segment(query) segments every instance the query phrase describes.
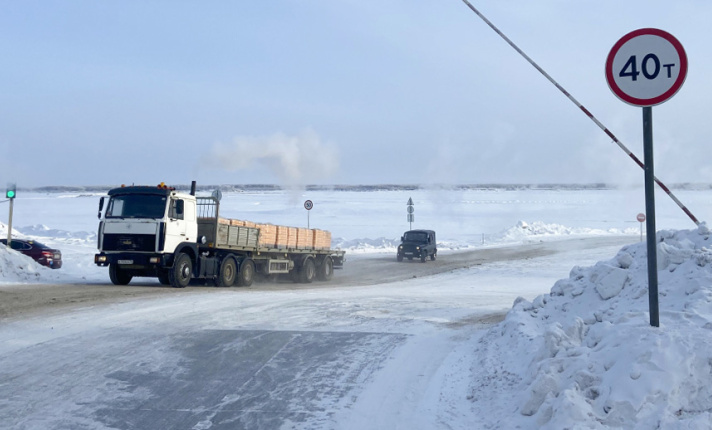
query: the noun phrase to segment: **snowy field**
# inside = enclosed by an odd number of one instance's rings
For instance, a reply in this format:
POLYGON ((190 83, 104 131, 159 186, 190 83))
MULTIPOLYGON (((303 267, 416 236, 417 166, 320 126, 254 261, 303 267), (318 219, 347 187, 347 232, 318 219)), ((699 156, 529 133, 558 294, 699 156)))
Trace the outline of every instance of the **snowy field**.
MULTIPOLYGON (((649 327, 645 247, 635 215, 645 209, 641 190, 444 190, 341 192, 337 191, 225 193, 221 208, 224 216, 331 230, 335 245, 347 250, 347 261, 378 256, 394 259, 398 237, 407 229, 406 203, 411 197, 415 204, 415 228, 431 228, 438 232, 439 259, 465 250, 600 236, 625 236, 631 245, 561 253, 524 260, 478 265, 434 276, 363 287, 304 288, 280 291, 194 288, 189 293, 106 305, 78 307, 70 312, 0 321, 0 414, 6 417, 0 428, 34 429, 187 428, 406 429, 573 428, 704 429, 712 427, 712 343, 712 254, 707 226, 696 227, 665 195, 657 195, 661 328, 649 327), (252 355, 250 344, 270 351, 267 360, 252 355), (315 203, 308 220, 302 204, 307 198, 315 203)), ((15 202, 14 236, 34 238, 63 251, 64 268, 53 271, 39 267, 0 246, 0 287, 20 290, 32 283, 109 283, 107 269, 93 267, 98 195, 21 193, 15 202)), ((712 208, 712 191, 677 191, 678 197, 703 221, 712 208)), ((0 234, 6 236, 7 202, 0 205, 0 234)))

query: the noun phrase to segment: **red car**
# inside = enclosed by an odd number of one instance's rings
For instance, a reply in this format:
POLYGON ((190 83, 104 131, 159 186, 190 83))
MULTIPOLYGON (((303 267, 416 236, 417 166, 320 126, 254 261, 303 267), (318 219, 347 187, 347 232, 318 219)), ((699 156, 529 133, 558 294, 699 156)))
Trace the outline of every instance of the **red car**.
MULTIPOLYGON (((40 264, 55 269, 59 269, 62 265, 62 258, 61 253, 58 249, 53 249, 37 241, 31 240, 11 239, 11 248, 24 254, 32 258, 40 264)), ((0 239, 0 244, 7 246, 7 239, 0 239)))

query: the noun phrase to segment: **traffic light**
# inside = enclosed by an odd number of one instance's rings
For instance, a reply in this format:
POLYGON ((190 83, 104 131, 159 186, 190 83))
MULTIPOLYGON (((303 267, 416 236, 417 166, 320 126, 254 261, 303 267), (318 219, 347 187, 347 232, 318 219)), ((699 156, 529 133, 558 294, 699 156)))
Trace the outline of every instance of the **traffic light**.
POLYGON ((10 199, 14 199, 16 196, 16 184, 8 184, 6 191, 6 198, 10 199))

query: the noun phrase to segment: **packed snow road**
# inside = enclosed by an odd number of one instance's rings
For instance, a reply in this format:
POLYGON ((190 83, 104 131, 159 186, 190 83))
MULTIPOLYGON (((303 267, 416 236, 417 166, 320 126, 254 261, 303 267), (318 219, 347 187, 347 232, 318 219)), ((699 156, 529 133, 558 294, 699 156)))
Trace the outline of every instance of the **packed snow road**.
POLYGON ((249 288, 170 288, 148 281, 124 287, 73 284, 0 286, 4 314, 0 335, 0 429, 134 429, 155 428, 188 429, 364 429, 394 429, 477 428, 478 419, 468 399, 474 341, 481 335, 482 328, 499 321, 517 295, 532 297, 551 288, 553 277, 565 277, 571 264, 588 264, 634 240, 630 236, 586 238, 443 254, 435 261, 397 263, 393 255, 353 256, 330 283, 296 284, 288 282, 258 283, 249 288))
MULTIPOLYGON (((534 243, 522 245, 488 248, 438 254, 437 260, 421 263, 418 259, 396 263, 394 255, 378 254, 348 256, 343 270, 336 270, 333 280, 327 283, 296 284, 287 279, 270 282, 263 280, 256 282, 249 288, 232 287, 236 290, 257 290, 264 291, 287 290, 375 285, 440 274, 458 269, 496 262, 508 262, 606 246, 621 246, 631 242, 631 236, 604 236, 534 243)), ((19 317, 26 315, 50 313, 94 305, 167 295, 208 294, 216 289, 203 286, 193 286, 183 289, 176 289, 158 284, 155 280, 147 278, 135 278, 129 286, 114 286, 109 283, 107 271, 107 284, 28 284, 18 288, 14 286, 0 285, 0 319, 19 317)))

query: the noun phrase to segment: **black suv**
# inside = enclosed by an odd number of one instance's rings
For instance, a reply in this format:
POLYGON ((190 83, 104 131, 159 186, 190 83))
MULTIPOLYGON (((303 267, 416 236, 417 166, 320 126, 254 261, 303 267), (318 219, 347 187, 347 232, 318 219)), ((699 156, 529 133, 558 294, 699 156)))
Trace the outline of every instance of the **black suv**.
POLYGON ((425 262, 428 256, 432 261, 436 259, 437 252, 435 231, 429 230, 412 230, 404 233, 401 239, 401 243, 398 248, 397 255, 397 261, 402 261, 404 257, 410 260, 414 258, 420 258, 421 262, 425 262))

